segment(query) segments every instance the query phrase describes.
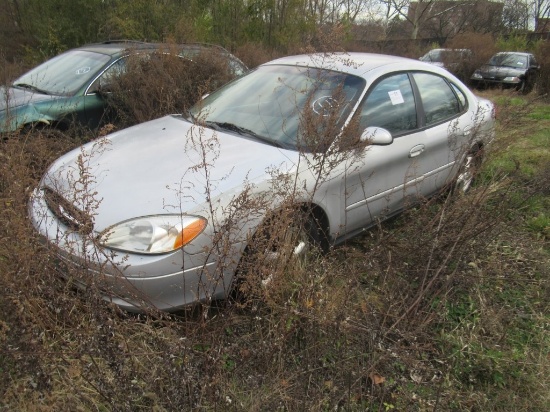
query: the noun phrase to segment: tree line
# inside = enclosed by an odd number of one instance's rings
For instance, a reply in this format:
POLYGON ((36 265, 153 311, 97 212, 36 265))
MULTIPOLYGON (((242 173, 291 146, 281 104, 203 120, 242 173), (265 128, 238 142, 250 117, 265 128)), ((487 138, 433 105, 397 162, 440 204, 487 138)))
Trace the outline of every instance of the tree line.
POLYGON ((188 42, 192 41, 218 43, 231 50, 242 44, 254 43, 285 53, 295 45, 302 44, 324 28, 338 26, 343 36, 356 37, 358 31, 372 40, 427 37, 451 37, 465 31, 505 34, 528 31, 535 21, 547 21, 550 13, 550 0, 506 0, 499 2, 480 0, 449 1, 443 0, 182 0, 0 0, 0 11, 5 41, 20 37, 42 57, 48 57, 68 48, 90 42, 117 39, 188 42), (483 10, 498 10, 484 15, 483 10))

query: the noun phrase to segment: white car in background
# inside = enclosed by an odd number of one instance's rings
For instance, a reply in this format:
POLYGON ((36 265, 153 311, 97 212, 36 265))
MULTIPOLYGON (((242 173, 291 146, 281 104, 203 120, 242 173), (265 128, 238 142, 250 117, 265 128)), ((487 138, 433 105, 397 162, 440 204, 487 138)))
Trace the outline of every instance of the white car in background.
MULTIPOLYGON (((470 186, 479 155, 494 133, 494 107, 490 101, 477 97, 447 70, 420 61, 392 56, 358 53, 287 56, 264 64, 202 99, 189 113, 169 116, 128 128, 69 152, 53 163, 34 192, 29 205, 30 217, 35 228, 68 264, 87 268, 88 283, 100 284, 105 298, 130 311, 142 311, 146 305, 172 312, 192 303, 228 297, 244 258, 261 248, 259 239, 271 236, 266 223, 291 208, 293 217, 305 217, 304 224, 283 224, 293 230, 291 252, 295 257, 306 253, 313 244, 324 249, 342 242, 383 219, 400 212, 411 203, 431 196, 454 183, 463 191, 470 186)), ((280 245, 272 244, 268 252, 277 256, 280 245)))
POLYGON ((470 49, 435 48, 437 49, 432 49, 422 56, 419 60, 444 68, 455 74, 462 74, 463 71, 469 68, 473 54, 470 49))

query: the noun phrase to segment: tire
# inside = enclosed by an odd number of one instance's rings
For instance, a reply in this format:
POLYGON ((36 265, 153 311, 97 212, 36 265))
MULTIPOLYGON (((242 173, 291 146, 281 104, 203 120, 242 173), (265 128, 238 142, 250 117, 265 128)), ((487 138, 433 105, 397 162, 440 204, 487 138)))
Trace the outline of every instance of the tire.
POLYGON ((527 94, 531 92, 534 88, 536 79, 536 75, 532 74, 527 76, 526 77, 523 81, 523 89, 520 91, 524 94, 527 94))
POLYGON ((242 302, 271 286, 277 278, 291 271, 303 270, 328 250, 328 243, 318 222, 311 214, 304 211, 294 211, 290 214, 287 212, 279 213, 266 220, 260 227, 250 241, 239 263, 233 284, 231 295, 235 300, 242 302))
POLYGON ((453 186, 453 191, 459 194, 465 194, 470 190, 480 170, 483 159, 483 152, 481 148, 477 148, 471 150, 464 158, 461 166, 459 170, 453 186))
POLYGON ((60 138, 64 136, 63 132, 59 129, 53 126, 43 123, 37 123, 33 124, 25 124, 19 132, 20 136, 27 136, 31 135, 36 137, 55 138, 60 138))
POLYGON ((527 74, 519 84, 517 85, 515 90, 519 92, 520 93, 525 95, 529 93, 533 90, 535 81, 535 76, 532 74, 527 74))
POLYGON ((286 248, 290 248, 289 251, 293 257, 303 257, 313 251, 320 252, 321 242, 321 231, 315 219, 308 213, 301 211, 291 214, 288 224, 284 227, 280 236, 274 246, 275 257, 279 257, 280 254, 285 252, 286 248))
POLYGON ((526 82, 526 80, 522 80, 516 87, 515 85, 515 91, 516 91, 520 93, 525 94, 526 82))

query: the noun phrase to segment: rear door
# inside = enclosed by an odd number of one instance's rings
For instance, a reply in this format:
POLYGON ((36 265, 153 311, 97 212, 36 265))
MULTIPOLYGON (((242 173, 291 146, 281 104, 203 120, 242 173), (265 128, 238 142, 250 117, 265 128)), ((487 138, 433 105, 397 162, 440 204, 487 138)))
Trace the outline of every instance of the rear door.
POLYGON ((419 195, 427 197, 433 194, 445 186, 453 177, 456 170, 455 164, 465 153, 469 148, 469 138, 472 131, 471 124, 474 119, 465 115, 467 108, 467 99, 458 87, 442 77, 432 73, 420 72, 413 72, 412 77, 419 94, 419 112, 420 122, 425 133, 425 138, 423 143, 425 154, 422 158, 422 184, 419 188, 419 195))
POLYGON ((360 160, 348 165, 345 180, 345 224, 347 233, 372 223, 375 218, 392 215, 411 204, 431 195, 444 186, 452 176, 455 160, 460 154, 465 140, 466 116, 461 116, 466 110, 466 99, 462 93, 462 103, 459 97, 460 91, 440 75, 424 72, 398 72, 384 77, 372 86, 358 111, 360 118, 360 130, 374 126, 388 130, 393 135, 393 143, 386 145, 368 146, 360 160))

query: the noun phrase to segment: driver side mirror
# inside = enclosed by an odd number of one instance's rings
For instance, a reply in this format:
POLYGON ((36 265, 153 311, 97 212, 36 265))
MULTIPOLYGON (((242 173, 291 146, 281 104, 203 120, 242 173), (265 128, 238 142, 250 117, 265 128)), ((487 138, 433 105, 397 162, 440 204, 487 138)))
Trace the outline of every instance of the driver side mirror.
POLYGON ((378 127, 367 127, 362 133, 360 137, 360 142, 368 142, 369 144, 380 145, 388 145, 393 142, 393 138, 390 132, 384 128, 378 127))

